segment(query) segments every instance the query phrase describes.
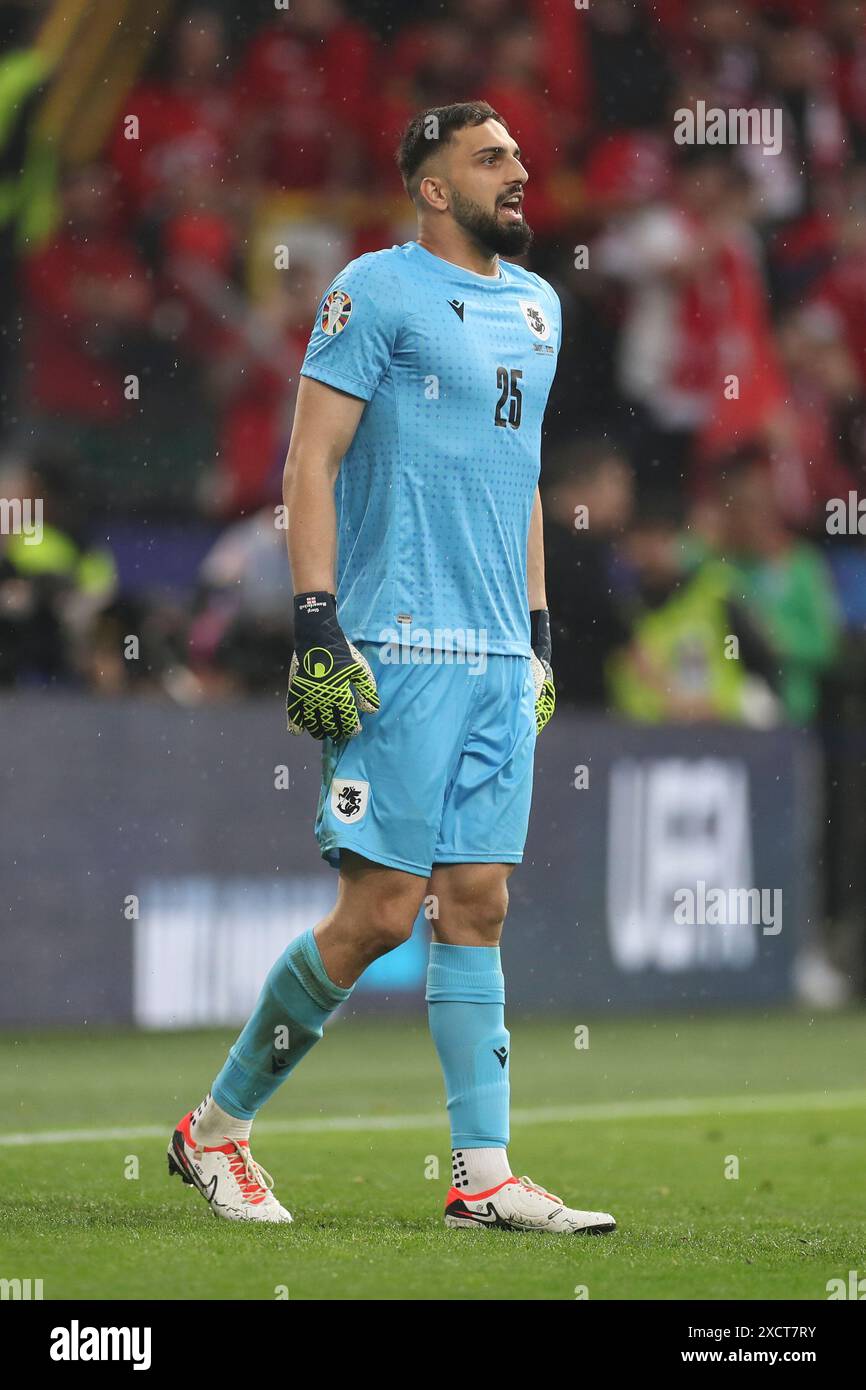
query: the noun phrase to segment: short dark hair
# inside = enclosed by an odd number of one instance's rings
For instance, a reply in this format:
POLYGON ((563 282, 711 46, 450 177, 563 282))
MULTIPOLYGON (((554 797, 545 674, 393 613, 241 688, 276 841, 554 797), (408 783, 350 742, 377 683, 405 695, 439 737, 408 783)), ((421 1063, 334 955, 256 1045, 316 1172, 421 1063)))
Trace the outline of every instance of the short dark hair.
POLYGON ((416 174, 433 149, 448 143, 456 132, 469 126, 477 126, 488 120, 496 120, 508 131, 507 122, 486 101, 478 100, 425 109, 415 115, 408 124, 402 136, 396 155, 397 164, 407 191, 413 199, 417 194, 416 174))

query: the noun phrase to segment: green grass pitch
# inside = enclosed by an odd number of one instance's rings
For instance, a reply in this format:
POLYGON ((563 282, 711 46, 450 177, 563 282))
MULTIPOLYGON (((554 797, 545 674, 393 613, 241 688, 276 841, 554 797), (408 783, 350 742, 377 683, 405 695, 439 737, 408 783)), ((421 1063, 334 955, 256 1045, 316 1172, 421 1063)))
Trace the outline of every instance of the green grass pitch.
POLYGON ((444 1229, 440 1216, 450 1165, 440 1074, 423 1013, 410 1022, 341 1018, 259 1117, 253 1153, 276 1178, 276 1191, 296 1219, 290 1227, 235 1226, 212 1217, 199 1197, 167 1173, 164 1151, 174 1122, 204 1094, 236 1031, 155 1035, 99 1031, 0 1037, 0 1084, 6 1135, 0 1142, 0 1277, 42 1279, 45 1299, 576 1299, 827 1299, 827 1280, 866 1274, 866 1079, 866 1016, 757 1015, 512 1021, 513 1165, 575 1205, 613 1211, 621 1227, 610 1237, 572 1238, 444 1229), (575 1022, 589 1022, 589 1047, 575 1048, 575 1022))

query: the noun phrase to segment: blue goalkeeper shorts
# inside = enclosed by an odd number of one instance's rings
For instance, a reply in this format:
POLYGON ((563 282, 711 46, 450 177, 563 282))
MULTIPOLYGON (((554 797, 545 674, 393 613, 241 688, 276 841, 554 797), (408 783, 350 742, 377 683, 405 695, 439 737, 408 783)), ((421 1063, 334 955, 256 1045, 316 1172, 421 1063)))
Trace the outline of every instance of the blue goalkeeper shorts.
POLYGON ((519 863, 522 859, 529 819, 536 734, 534 682, 528 657, 489 654, 481 665, 442 659, 418 665, 404 660, 411 650, 358 641, 374 673, 382 705, 376 714, 362 714, 362 732, 348 741, 324 740, 322 786, 315 829, 322 856, 338 868, 341 850, 350 850, 373 861, 428 878, 434 863, 492 862, 519 863))

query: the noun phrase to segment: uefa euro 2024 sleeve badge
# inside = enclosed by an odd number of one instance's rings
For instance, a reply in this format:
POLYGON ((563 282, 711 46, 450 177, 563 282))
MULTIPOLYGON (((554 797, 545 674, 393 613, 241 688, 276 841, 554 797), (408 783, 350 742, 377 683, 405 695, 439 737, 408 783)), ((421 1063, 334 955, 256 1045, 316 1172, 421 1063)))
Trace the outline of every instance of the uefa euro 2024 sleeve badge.
POLYGON ((350 295, 344 290, 333 290, 326 297, 323 303, 321 318, 321 329, 327 336, 334 336, 342 332, 348 322, 352 312, 352 301, 350 295))

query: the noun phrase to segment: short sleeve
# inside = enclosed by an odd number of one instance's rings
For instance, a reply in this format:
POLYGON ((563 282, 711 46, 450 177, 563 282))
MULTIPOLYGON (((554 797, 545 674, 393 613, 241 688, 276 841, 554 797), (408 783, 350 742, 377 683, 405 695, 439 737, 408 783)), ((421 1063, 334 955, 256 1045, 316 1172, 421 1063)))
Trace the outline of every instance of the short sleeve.
POLYGON ((562 347, 563 335, 563 320, 561 302, 558 293, 554 290, 552 286, 548 286, 549 291, 555 315, 555 321, 557 325, 557 341, 556 346, 558 355, 562 347))
POLYGON ((550 313, 551 322, 554 326, 556 352, 559 353, 562 346, 562 330, 563 326, 561 302, 558 293, 551 284, 539 276, 535 276, 537 281, 544 294, 550 313))
POLYGON ((321 300, 300 373, 364 400, 370 400, 389 368, 402 316, 402 300, 399 280, 393 269, 382 264, 381 253, 373 253, 350 263, 334 280, 321 300))

